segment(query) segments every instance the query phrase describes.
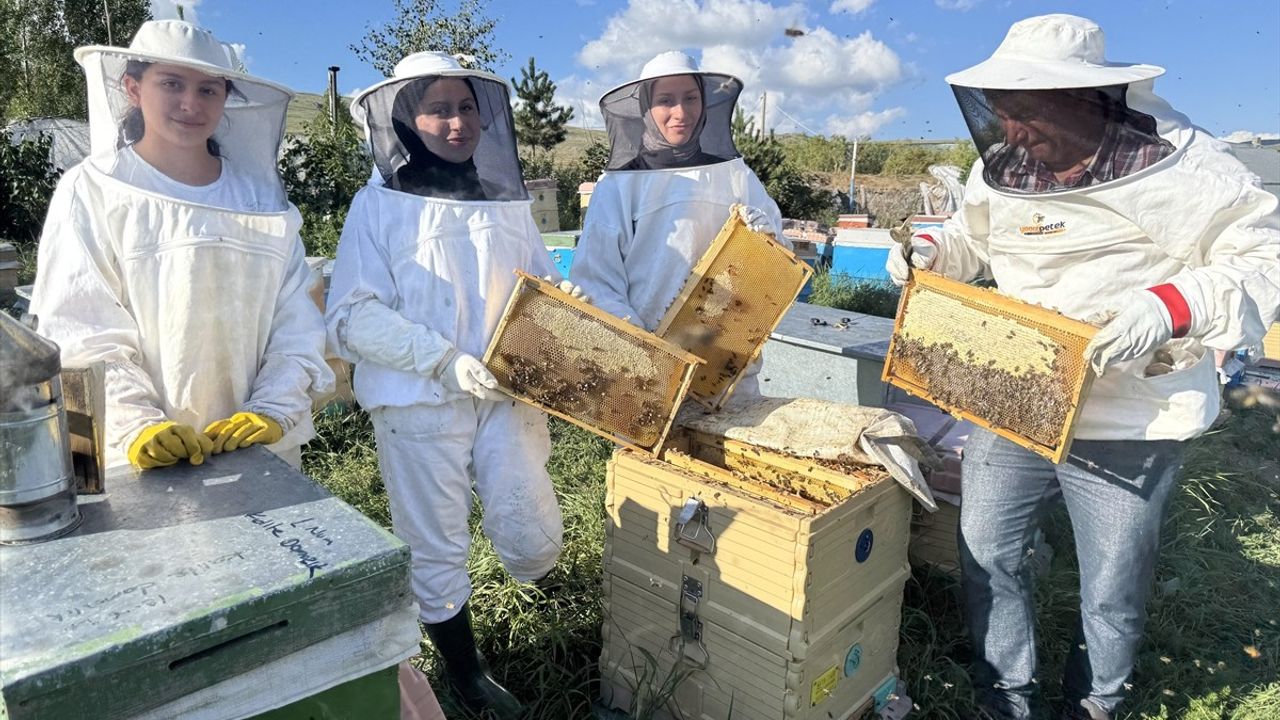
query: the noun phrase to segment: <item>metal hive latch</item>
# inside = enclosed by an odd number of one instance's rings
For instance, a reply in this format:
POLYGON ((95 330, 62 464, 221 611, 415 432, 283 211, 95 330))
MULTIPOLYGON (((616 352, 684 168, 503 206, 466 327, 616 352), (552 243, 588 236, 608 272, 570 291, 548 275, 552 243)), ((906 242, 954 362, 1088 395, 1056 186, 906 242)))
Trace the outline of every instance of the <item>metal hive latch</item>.
POLYGON ((675 537, 678 544, 700 553, 713 553, 716 545, 716 539, 709 526, 709 512, 705 503, 700 498, 694 497, 688 499, 678 514, 675 526, 675 537))
POLYGON ((680 632, 672 636, 669 642, 669 649, 680 659, 700 669, 706 669, 709 661, 709 653, 702 639, 703 624, 697 613, 699 604, 703 596, 703 582, 684 574, 682 579, 680 603, 678 609, 678 617, 680 632))

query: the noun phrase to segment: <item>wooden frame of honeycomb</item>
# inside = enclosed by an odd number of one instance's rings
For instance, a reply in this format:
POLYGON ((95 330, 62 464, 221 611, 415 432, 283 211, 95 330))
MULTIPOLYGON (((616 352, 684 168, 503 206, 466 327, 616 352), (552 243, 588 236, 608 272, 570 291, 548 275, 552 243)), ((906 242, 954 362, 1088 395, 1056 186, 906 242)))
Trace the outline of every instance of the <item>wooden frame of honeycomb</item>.
POLYGON ((626 447, 653 454, 660 449, 701 360, 685 350, 562 291, 552 284, 517 270, 519 278, 482 361, 497 378, 503 393, 626 447))
POLYGON ((1098 328, 993 291, 950 280, 930 271, 915 270, 903 291, 882 378, 889 383, 1033 451, 1058 464, 1067 456, 1080 405, 1094 376, 1083 352, 1098 328))

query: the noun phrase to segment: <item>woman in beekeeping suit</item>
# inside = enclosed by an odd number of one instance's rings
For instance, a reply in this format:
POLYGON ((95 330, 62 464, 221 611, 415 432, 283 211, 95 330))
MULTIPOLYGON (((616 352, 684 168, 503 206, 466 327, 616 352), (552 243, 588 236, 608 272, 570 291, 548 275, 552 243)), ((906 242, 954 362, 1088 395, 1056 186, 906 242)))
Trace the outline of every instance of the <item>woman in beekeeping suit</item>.
MULTIPOLYGON (((1084 353, 1098 373, 1079 410, 1069 461, 1056 465, 988 431, 975 429, 964 450, 961 561, 969 624, 975 645, 974 684, 981 707, 992 718, 1035 717, 1039 703, 1032 580, 1027 549, 1047 501, 1061 496, 1070 514, 1080 563, 1081 597, 1079 639, 1071 646, 1064 673, 1065 718, 1111 718, 1127 693, 1157 556, 1161 523, 1188 440, 1206 431, 1218 415, 1220 392, 1211 351, 1257 345, 1280 300, 1280 219, 1276 201, 1224 146, 1154 94, 1153 85, 1163 68, 1106 61, 1101 30, 1093 21, 1068 15, 1047 15, 1016 22, 990 59, 948 77, 981 156, 971 171, 962 207, 939 231, 916 234, 911 263, 963 281, 992 276, 1002 292, 1102 326, 1084 353)), ((908 280, 908 259, 894 251, 887 268, 898 283, 908 280)))
MULTIPOLYGON (((687 280, 688 273, 710 246, 735 204, 740 204, 748 228, 781 237, 781 213, 753 172, 745 165, 732 140, 731 119, 743 84, 736 77, 699 70, 692 58, 678 51, 659 53, 643 67, 639 78, 605 93, 600 102, 612 146, 608 166, 593 191, 571 271, 574 280, 600 308, 653 332, 687 280)), ((739 385, 738 397, 753 394, 754 372, 739 385)))
POLYGON ((291 91, 236 69, 230 51, 204 30, 183 21, 144 22, 128 48, 85 46, 74 51, 88 81, 91 155, 61 178, 52 200, 39 247, 39 266, 32 302, 41 332, 61 345, 64 363, 105 361, 106 373, 108 463, 128 461, 142 470, 186 460, 197 465, 210 454, 262 443, 297 467, 301 445, 313 436, 309 391, 326 392, 334 380, 324 360, 324 321, 307 292, 311 280, 299 235, 300 215, 287 201, 275 164, 291 91))
POLYGON ((531 215, 531 202, 521 179, 507 85, 491 73, 465 69, 445 53, 419 52, 400 61, 391 78, 357 95, 351 112, 365 128, 375 162, 373 178, 355 197, 339 245, 327 315, 330 344, 356 366, 354 390, 361 405, 371 412, 395 530, 412 547, 413 584, 427 632, 442 655, 452 690, 467 708, 515 718, 522 706, 488 674, 472 635, 467 602, 472 590, 466 567, 470 538, 468 523, 473 483, 484 507, 483 528, 508 571, 520 581, 535 581, 550 573, 561 547, 562 519, 545 465, 551 450, 545 414, 495 393, 496 380, 479 360, 496 329, 520 269, 543 276, 556 273, 531 215))

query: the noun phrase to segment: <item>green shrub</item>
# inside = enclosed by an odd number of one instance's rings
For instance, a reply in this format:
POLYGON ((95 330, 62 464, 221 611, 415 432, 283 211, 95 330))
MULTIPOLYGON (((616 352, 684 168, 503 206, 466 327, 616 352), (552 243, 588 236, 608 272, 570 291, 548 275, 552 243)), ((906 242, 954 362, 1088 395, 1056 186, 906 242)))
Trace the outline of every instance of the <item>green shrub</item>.
POLYGON ((370 179, 372 160, 365 151, 363 141, 346 108, 340 100, 337 124, 333 123, 328 112, 320 112, 303 126, 303 133, 288 139, 280 161, 280 172, 289 198, 299 209, 304 221, 302 233, 308 255, 334 257, 344 219, 355 194, 370 179))
POLYGON ((12 144, 8 130, 0 130, 0 239, 12 242, 18 252, 21 263, 18 284, 29 284, 34 280, 36 251, 41 231, 58 177, 57 171, 50 160, 51 138, 42 134, 39 139, 24 141, 16 145, 12 144))
POLYGON ((885 162, 895 146, 889 142, 861 142, 858 147, 857 164, 856 170, 858 174, 880 174, 883 170, 885 162))
POLYGON ((900 294, 900 290, 890 282, 886 281, 851 278, 842 274, 833 274, 829 268, 820 268, 814 275, 812 281, 812 291, 807 302, 848 311, 888 318, 895 318, 900 294))
POLYGON ((890 151, 883 164, 882 173, 886 175, 915 175, 927 173, 928 166, 944 162, 944 151, 920 145, 908 144, 898 144, 890 151))

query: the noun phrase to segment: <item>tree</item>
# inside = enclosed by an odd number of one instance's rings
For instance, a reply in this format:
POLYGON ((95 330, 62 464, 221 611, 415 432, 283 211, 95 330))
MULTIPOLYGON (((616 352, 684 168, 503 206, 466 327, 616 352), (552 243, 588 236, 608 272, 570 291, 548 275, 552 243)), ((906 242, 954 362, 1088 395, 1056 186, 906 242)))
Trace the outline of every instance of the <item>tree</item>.
POLYGON ((391 78, 395 65, 409 53, 431 50, 464 56, 460 60, 464 67, 492 71, 494 65, 510 58, 506 52, 493 48, 493 32, 497 22, 483 13, 488 0, 459 0, 455 14, 446 14, 441 0, 394 0, 395 19, 377 28, 370 27, 359 44, 349 46, 356 56, 372 65, 386 76, 391 78))
MULTIPOLYGON (((304 221, 303 236, 308 254, 333 257, 347 210, 355 194, 370 178, 371 160, 364 150, 360 134, 340 98, 336 125, 327 112, 320 112, 303 126, 302 136, 290 136, 280 161, 280 172, 290 199, 299 209, 304 221)), ((329 99, 327 93, 321 107, 328 108, 329 99)))
POLYGON ((528 146, 535 152, 539 148, 548 152, 565 139, 567 122, 574 116, 572 108, 555 105, 554 98, 556 87, 545 70, 537 70, 534 58, 530 57, 528 66, 521 69, 522 77, 518 84, 512 78, 519 104, 514 115, 517 141, 528 146))
POLYGON ((787 158, 783 144, 770 131, 767 135, 762 131, 756 130, 753 119, 746 116, 741 110, 737 110, 731 126, 735 145, 746 163, 758 177, 771 197, 778 205, 784 218, 817 220, 826 224, 833 224, 839 212, 840 203, 837 194, 827 189, 820 178, 797 169, 787 158))
POLYGON ((73 49, 82 45, 102 44, 126 45, 143 22, 150 19, 149 0, 0 0, 0 114, 7 120, 45 116, 79 118, 88 117, 84 76, 73 58, 73 49))

